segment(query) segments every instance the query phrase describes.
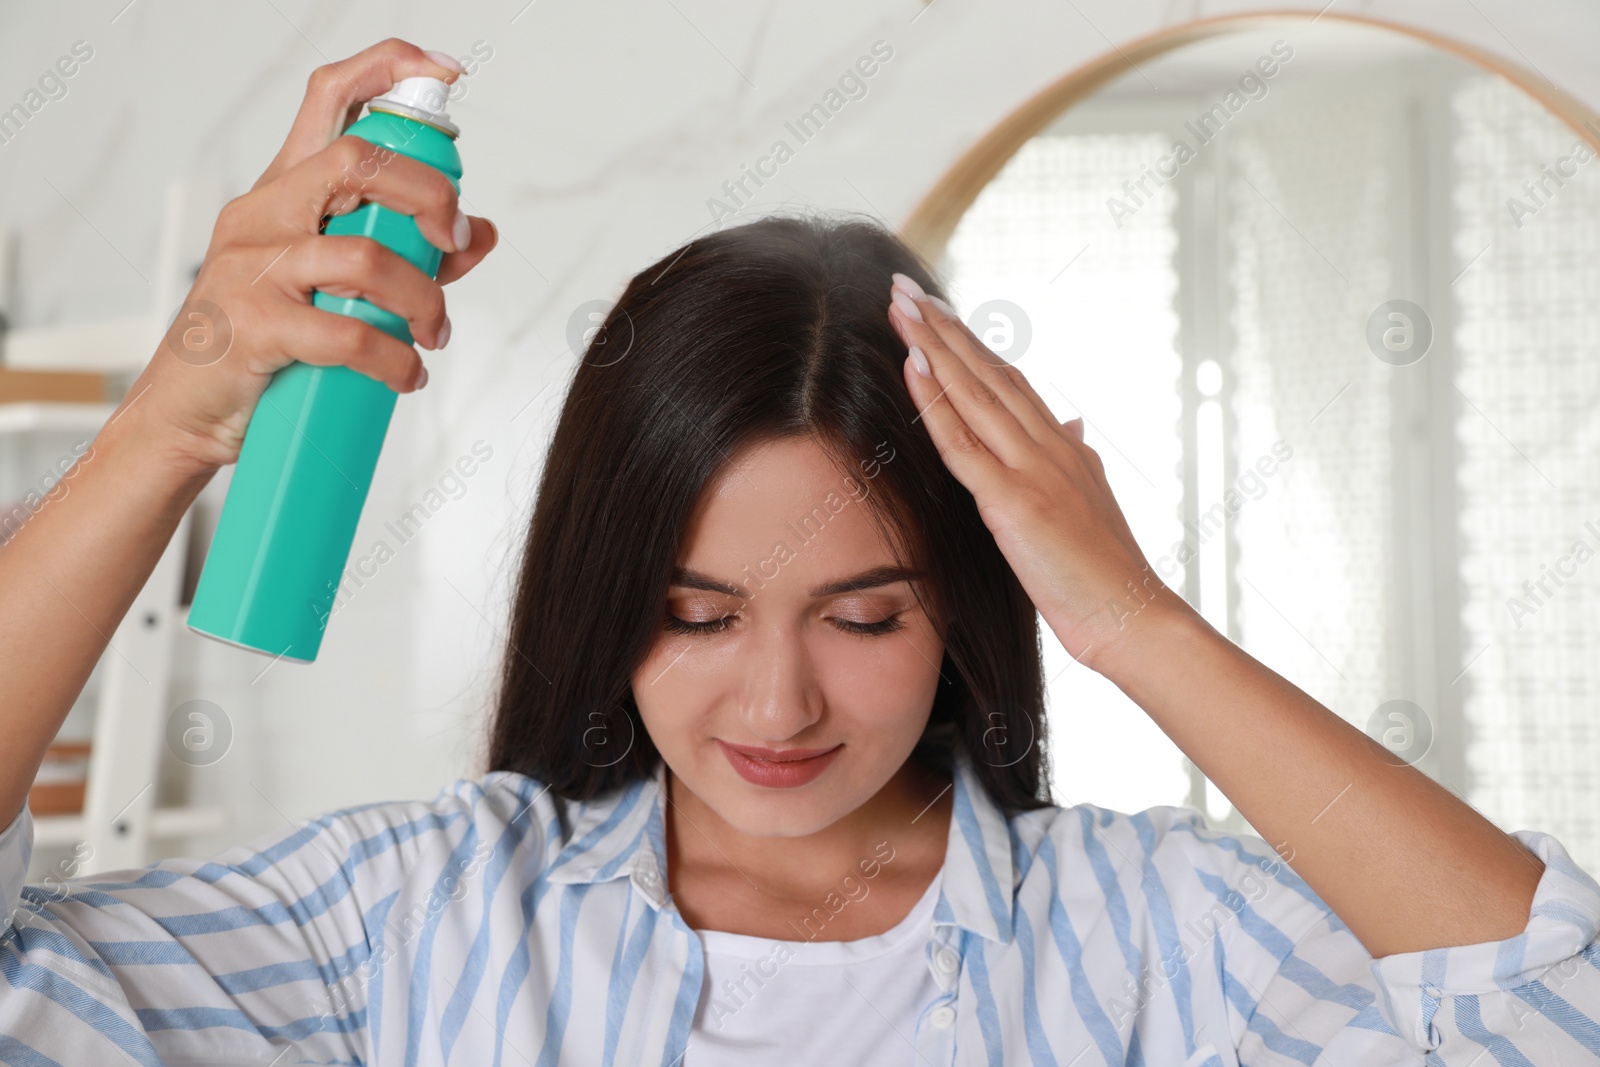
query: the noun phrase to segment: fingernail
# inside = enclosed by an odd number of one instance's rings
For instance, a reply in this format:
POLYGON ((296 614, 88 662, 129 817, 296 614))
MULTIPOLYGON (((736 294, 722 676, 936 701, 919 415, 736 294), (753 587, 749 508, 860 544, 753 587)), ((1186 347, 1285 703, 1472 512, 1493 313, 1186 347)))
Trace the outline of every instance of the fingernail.
POLYGON ((930 368, 924 353, 918 346, 912 345, 909 349, 909 353, 914 367, 922 376, 927 377, 931 374, 930 368))
POLYGON ((485 221, 491 226, 492 240, 491 249, 498 245, 498 227, 490 220, 486 219, 485 221))
POLYGON ((461 251, 467 248, 471 240, 471 226, 467 216, 463 210, 458 207, 457 214, 453 226, 452 236, 456 246, 456 251, 461 251))
POLYGON ((902 291, 895 288, 892 293, 892 303, 907 317, 918 322, 924 322, 922 314, 913 301, 902 291))
POLYGON ((428 380, 428 372, 425 365, 421 365, 417 375, 413 386, 413 390, 419 390, 425 386, 428 380))
POLYGON ((436 63, 459 74, 464 73, 464 68, 455 58, 444 52, 430 49, 425 51, 425 55, 436 63))
POLYGON ((438 334, 435 346, 436 349, 441 349, 447 345, 451 334, 451 323, 447 315, 443 317, 443 322, 438 334))
POLYGON ((953 318, 957 316, 954 309, 944 300, 936 296, 929 296, 927 299, 947 315, 953 318))
POLYGON ((915 280, 905 274, 896 272, 891 275, 894 285, 903 290, 913 297, 925 297, 926 293, 915 280))

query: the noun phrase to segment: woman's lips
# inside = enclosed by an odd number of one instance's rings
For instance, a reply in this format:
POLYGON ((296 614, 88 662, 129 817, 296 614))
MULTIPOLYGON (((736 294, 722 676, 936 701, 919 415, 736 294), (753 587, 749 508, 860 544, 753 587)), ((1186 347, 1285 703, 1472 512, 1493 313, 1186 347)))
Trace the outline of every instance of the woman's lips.
POLYGON ((794 749, 777 751, 750 746, 735 746, 718 738, 718 743, 735 771, 742 777, 753 784, 774 788, 790 788, 806 784, 821 775, 842 748, 842 744, 828 749, 794 749))

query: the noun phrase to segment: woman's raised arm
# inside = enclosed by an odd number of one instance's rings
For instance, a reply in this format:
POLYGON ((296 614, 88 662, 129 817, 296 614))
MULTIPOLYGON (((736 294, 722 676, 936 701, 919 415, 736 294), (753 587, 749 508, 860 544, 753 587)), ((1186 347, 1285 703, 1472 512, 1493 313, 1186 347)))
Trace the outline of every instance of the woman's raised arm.
MULTIPOLYGON (((1018 371, 990 353, 945 305, 896 290, 890 318, 909 346, 907 385, 945 462, 969 490, 1025 590, 1070 654, 1114 682, 1179 746, 1340 920, 1336 932, 1309 944, 1306 952, 1349 970, 1371 968, 1392 1025, 1416 1049, 1466 1054, 1517 1035, 1514 1046, 1600 1053, 1600 885, 1547 834, 1507 834, 1446 788, 1408 764, 1217 632, 1151 570, 1113 496, 1099 456, 1082 441, 1081 427, 1060 424, 1018 371)), ((1289 984, 1321 980, 1315 968, 1279 954, 1276 964, 1289 984)))
POLYGON ((954 316, 930 300, 916 300, 896 290, 890 319, 932 367, 927 376, 907 367, 908 386, 947 465, 968 488, 1024 588, 1070 654, 1114 682, 1165 732, 1350 927, 1373 956, 1509 938, 1524 927, 1543 867, 1538 857, 1416 768, 1396 763, 1386 749, 1219 634, 1150 568, 1110 490, 1100 458, 1073 427, 1059 424, 1019 371, 998 359, 954 316))

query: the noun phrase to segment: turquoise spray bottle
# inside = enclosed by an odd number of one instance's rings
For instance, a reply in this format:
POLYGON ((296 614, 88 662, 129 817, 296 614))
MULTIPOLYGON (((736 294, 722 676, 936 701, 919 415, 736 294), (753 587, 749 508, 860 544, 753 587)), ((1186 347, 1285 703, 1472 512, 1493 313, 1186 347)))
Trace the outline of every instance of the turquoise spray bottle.
MULTIPOLYGON (((297 361, 278 371, 260 399, 248 427, 188 617, 190 630, 241 647, 298 662, 314 662, 324 635, 397 395, 388 386, 343 366, 319 366, 297 361)), ((449 84, 430 77, 403 78, 387 93, 368 102, 368 113, 345 132, 429 165, 445 174, 459 191, 462 165, 455 141, 460 132, 445 112, 449 84)), ((323 233, 366 235, 396 252, 431 277, 436 277, 443 252, 423 238, 413 219, 368 201, 349 213, 328 218, 323 233)), ((414 341, 405 319, 359 298, 339 298, 315 291, 314 307, 360 318, 408 344, 414 341)))

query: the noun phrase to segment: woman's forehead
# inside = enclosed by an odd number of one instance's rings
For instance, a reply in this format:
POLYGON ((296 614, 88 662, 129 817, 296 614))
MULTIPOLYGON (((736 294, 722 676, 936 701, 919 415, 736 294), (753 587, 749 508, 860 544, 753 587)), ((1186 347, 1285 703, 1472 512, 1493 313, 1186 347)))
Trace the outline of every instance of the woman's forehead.
POLYGON ((753 576, 774 576, 779 568, 795 572, 805 587, 897 562, 866 502, 873 489, 869 480, 839 470, 837 462, 811 437, 759 442, 739 451, 712 480, 686 533, 681 564, 702 574, 744 586, 746 567, 753 576))

